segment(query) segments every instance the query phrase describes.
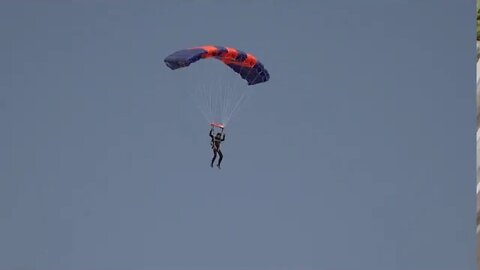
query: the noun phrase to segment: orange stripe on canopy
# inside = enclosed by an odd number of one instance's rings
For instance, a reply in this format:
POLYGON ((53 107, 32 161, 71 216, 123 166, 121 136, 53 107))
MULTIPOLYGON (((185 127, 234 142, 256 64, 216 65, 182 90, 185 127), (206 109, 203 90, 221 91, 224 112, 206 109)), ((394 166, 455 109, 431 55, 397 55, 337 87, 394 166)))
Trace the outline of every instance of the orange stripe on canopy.
POLYGON ((217 53, 218 51, 218 50, 215 46, 207 45, 208 46, 203 46, 199 47, 199 48, 204 50, 208 52, 202 56, 202 58, 206 58, 211 57, 217 53))

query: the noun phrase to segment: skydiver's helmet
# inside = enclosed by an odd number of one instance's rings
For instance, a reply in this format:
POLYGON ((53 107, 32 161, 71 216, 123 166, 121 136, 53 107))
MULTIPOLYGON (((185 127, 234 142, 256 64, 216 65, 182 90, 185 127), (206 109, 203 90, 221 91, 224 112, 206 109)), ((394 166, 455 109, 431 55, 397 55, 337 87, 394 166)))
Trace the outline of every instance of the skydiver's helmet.
POLYGON ((220 138, 221 137, 221 133, 217 133, 216 136, 218 138, 220 138))

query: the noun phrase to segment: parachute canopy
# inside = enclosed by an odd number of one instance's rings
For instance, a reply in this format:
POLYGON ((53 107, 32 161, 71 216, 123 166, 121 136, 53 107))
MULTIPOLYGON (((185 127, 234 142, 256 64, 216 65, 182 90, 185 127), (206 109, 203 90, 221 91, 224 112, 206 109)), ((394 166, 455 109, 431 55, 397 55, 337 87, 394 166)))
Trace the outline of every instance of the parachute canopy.
POLYGON ((259 86, 249 87, 268 81, 270 77, 269 73, 264 67, 262 63, 253 55, 233 48, 219 46, 207 45, 177 51, 171 54, 164 59, 166 66, 172 70, 175 70, 186 67, 202 59, 212 59, 221 64, 217 66, 213 63, 198 64, 193 68, 188 69, 186 73, 192 75, 189 80, 184 81, 192 95, 192 97, 208 122, 213 127, 222 128, 226 127, 233 115, 250 92, 259 86), (229 69, 223 66, 226 65, 236 72, 234 73, 229 69), (200 82, 195 82, 195 78, 200 78, 200 82), (198 71, 205 71, 201 76, 198 71), (242 79, 239 78, 235 73, 238 73, 242 79), (247 80, 248 86, 243 82, 247 80))
POLYGON ((189 66, 191 64, 200 60, 200 59, 213 58, 221 61, 232 69, 248 82, 248 85, 253 85, 265 82, 269 80, 270 76, 268 72, 260 61, 258 61, 256 57, 248 53, 232 48, 219 46, 207 45, 178 51, 166 57, 164 61, 169 68, 173 70, 189 66))

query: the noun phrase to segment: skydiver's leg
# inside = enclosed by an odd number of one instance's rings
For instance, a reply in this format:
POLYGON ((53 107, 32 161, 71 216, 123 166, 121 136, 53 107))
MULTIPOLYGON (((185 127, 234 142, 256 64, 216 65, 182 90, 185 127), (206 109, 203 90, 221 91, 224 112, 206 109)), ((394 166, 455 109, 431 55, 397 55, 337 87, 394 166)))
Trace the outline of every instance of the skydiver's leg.
POLYGON ((223 158, 223 154, 220 149, 218 150, 219 158, 217 166, 220 168, 220 164, 221 164, 223 158))
POLYGON ((211 167, 213 167, 214 162, 217 156, 217 151, 214 147, 213 152, 213 157, 211 161, 211 167))

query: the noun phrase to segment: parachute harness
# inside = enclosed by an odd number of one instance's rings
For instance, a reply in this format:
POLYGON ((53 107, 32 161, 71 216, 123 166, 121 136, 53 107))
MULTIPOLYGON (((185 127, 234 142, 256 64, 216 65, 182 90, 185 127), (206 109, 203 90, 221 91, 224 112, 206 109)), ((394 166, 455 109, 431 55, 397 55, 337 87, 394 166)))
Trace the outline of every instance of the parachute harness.
MULTIPOLYGON (((216 123, 212 123, 210 124, 212 127, 213 132, 215 130, 214 127, 220 128, 221 129, 220 136, 220 143, 224 132, 224 128, 223 125, 216 123)), ((217 151, 219 150, 216 146, 215 142, 216 140, 216 135, 215 135, 212 140, 210 144, 211 144, 212 148, 217 151)))

